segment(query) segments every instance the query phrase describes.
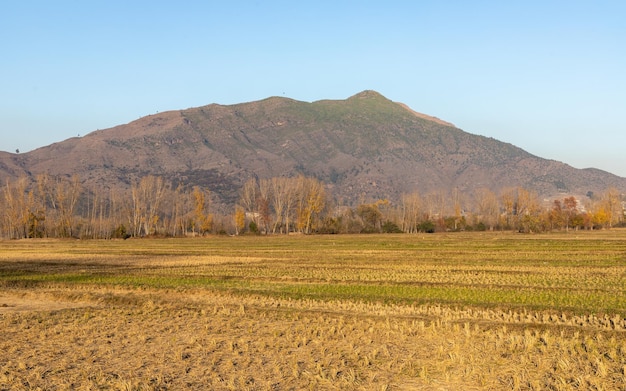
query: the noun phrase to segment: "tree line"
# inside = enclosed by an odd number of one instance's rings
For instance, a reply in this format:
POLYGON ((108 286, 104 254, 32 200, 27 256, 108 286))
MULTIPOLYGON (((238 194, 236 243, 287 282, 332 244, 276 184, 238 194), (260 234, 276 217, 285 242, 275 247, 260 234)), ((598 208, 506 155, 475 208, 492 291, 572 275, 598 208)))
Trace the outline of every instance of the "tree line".
POLYGON ((476 189, 469 195, 456 190, 403 194, 396 200, 380 199, 353 206, 337 205, 323 183, 317 179, 303 176, 288 178, 251 179, 242 186, 238 203, 231 213, 219 213, 213 207, 211 190, 200 187, 172 186, 159 177, 147 176, 133 182, 126 191, 98 188, 84 188, 78 177, 53 177, 43 173, 32 180, 25 177, 5 183, 0 192, 0 235, 10 239, 51 237, 98 238, 120 238, 154 236, 183 236, 212 234, 369 233, 406 233, 471 230, 514 230, 524 232, 540 232, 558 230, 608 228, 624 224, 623 196, 614 187, 599 195, 590 194, 583 201, 571 196, 546 202, 531 191, 520 187, 504 189, 497 193, 487 188, 476 189))
POLYGON ((165 183, 161 177, 147 176, 131 184, 130 189, 123 191, 108 189, 83 188, 78 177, 52 177, 46 174, 37 176, 33 182, 24 177, 5 184, 0 195, 0 226, 2 230, 2 237, 11 239, 51 237, 110 238, 124 238, 154 235, 185 236, 191 234, 202 234, 212 232, 213 222, 210 210, 210 199, 208 190, 198 187, 187 189, 181 186, 174 189, 165 183))

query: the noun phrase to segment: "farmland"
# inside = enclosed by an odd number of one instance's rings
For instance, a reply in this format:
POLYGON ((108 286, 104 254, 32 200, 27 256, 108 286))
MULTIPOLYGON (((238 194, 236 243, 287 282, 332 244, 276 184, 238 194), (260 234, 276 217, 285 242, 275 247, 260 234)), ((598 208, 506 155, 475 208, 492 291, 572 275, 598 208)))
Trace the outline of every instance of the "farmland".
POLYGON ((189 389, 248 390, 352 389, 356 390, 451 389, 483 389, 558 390, 583 389, 624 390, 626 378, 626 230, 535 235, 507 233, 470 233, 407 235, 269 236, 217 237, 184 239, 84 241, 72 240, 25 240, 0 242, 0 390, 40 389, 165 390, 189 389))

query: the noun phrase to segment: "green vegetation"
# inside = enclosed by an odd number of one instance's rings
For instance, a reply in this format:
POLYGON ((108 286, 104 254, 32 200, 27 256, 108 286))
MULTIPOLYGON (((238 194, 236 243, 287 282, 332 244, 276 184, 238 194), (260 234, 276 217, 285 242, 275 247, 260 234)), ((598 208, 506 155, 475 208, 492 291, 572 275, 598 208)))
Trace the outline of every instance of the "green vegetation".
POLYGON ((626 242, 620 237, 624 231, 543 236, 538 237, 507 233, 359 236, 221 237, 200 240, 190 239, 108 241, 48 241, 4 242, 0 255, 2 259, 0 281, 4 287, 47 284, 77 284, 118 285, 149 288, 210 288, 215 290, 295 299, 348 300, 370 302, 412 304, 439 304, 493 308, 566 311, 575 314, 603 314, 626 313, 626 242))

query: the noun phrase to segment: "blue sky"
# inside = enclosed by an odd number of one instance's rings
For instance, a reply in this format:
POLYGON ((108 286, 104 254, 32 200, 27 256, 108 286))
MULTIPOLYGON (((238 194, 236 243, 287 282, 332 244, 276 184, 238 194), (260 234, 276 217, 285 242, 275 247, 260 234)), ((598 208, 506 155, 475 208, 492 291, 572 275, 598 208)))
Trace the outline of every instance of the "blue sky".
POLYGON ((562 161, 578 168, 595 167, 626 177, 626 121, 626 2, 620 1, 345 1, 185 1, 6 1, 0 6, 0 150, 24 152, 48 144, 131 121, 145 115, 214 103, 232 104, 281 95, 304 101, 346 98, 365 89, 373 89, 420 112, 439 117, 468 132, 512 143, 540 157, 562 161))

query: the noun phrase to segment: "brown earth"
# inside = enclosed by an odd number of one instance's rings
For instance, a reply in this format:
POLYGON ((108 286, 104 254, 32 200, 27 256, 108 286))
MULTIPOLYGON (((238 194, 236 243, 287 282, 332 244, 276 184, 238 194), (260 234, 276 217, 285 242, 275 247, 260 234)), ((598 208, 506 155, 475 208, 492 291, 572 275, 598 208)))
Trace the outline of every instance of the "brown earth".
POLYGON ((17 309, 0 311, 0 390, 23 390, 109 389, 124 390, 303 390, 475 390, 561 388, 566 383, 571 389, 593 387, 617 391, 626 379, 622 367, 626 346, 620 332, 545 325, 537 326, 482 319, 454 319, 454 310, 433 306, 416 315, 413 307, 341 302, 323 302, 234 295, 203 290, 144 290, 113 288, 75 288, 70 289, 41 288, 33 295, 17 290, 3 293, 2 302, 17 309))
POLYGON ((92 305, 89 303, 84 303, 68 301, 64 301, 44 296, 42 297, 29 294, 11 294, 4 292, 0 292, 0 314, 6 314, 12 312, 46 311, 57 311, 65 309, 71 309, 83 307, 92 305))

